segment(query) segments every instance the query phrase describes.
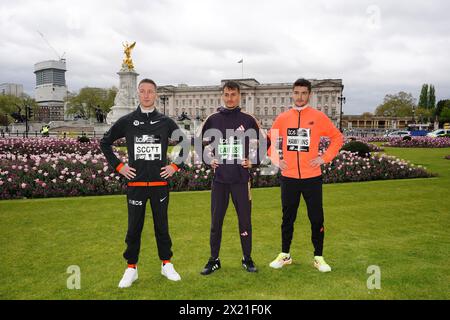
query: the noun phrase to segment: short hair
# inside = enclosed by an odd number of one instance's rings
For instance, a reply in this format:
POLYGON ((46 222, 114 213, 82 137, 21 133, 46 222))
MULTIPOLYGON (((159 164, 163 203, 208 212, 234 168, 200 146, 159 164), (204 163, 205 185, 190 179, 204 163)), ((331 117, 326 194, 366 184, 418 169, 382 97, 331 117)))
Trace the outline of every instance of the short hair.
POLYGON ((293 89, 298 86, 305 87, 307 87, 308 88, 308 92, 311 92, 312 86, 311 82, 303 78, 300 78, 295 81, 293 85, 293 89))
POLYGON ((143 79, 139 82, 138 87, 143 83, 147 83, 152 84, 155 88, 155 90, 157 90, 157 86, 155 82, 151 79, 145 78, 143 79))
POLYGON ((238 82, 234 81, 226 81, 222 88, 222 92, 224 92, 224 89, 227 88, 233 90, 237 90, 240 94, 240 86, 238 82))

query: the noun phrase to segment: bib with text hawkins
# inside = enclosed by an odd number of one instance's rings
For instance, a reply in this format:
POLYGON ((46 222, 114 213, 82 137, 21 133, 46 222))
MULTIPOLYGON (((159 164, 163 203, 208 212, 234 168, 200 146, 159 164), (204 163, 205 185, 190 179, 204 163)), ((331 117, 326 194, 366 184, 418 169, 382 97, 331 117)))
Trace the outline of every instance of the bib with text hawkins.
POLYGON ((311 129, 299 128, 288 128, 287 131, 287 151, 307 152, 309 151, 311 139, 311 129))
POLYGON ((143 160, 150 161, 161 160, 162 151, 161 150, 161 141, 160 136, 150 135, 143 135, 141 136, 135 136, 134 147, 134 154, 135 160, 143 160))

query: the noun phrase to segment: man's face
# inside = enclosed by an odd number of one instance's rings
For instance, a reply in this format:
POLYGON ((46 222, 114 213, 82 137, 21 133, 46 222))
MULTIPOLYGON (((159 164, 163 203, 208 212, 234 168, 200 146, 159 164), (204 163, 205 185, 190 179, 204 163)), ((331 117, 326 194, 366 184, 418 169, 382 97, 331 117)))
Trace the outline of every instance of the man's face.
POLYGON ((308 87, 299 86, 295 86, 293 92, 293 100, 294 102, 297 107, 302 107, 308 104, 310 96, 310 91, 309 93, 308 87))
POLYGON ((138 92, 140 104, 145 108, 149 108, 154 106, 155 101, 157 97, 157 94, 156 89, 154 85, 150 83, 141 83, 138 88, 138 92))
POLYGON ((240 103, 240 94, 238 90, 236 89, 232 89, 225 87, 222 94, 222 99, 224 102, 226 107, 232 109, 236 108, 240 103))

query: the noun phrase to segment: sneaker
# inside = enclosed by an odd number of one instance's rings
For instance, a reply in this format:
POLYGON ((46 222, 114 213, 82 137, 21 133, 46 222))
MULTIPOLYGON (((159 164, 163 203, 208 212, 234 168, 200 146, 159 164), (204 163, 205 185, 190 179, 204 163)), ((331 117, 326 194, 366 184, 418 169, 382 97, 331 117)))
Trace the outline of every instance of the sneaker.
POLYGON ((249 258, 243 258, 242 261, 242 265, 245 270, 249 272, 257 272, 257 269, 254 263, 250 256, 249 258))
POLYGON ((127 268, 118 286, 120 288, 126 288, 131 286, 134 281, 138 279, 138 275, 137 268, 127 268))
POLYGON ((269 266, 276 269, 280 269, 281 268, 285 265, 290 264, 292 263, 292 259, 289 253, 285 253, 281 252, 277 257, 277 258, 270 263, 269 266))
POLYGON ((166 263, 164 266, 162 263, 161 268, 161 274, 166 277, 170 280, 174 281, 178 281, 182 279, 181 278, 180 275, 176 272, 172 263, 166 263))
POLYGON ((331 267, 327 264, 322 256, 315 256, 314 259, 313 264, 314 262, 314 267, 315 267, 321 272, 329 272, 331 271, 331 267))
POLYGON ((214 259, 214 258, 210 257, 208 261, 204 268, 201 272, 201 275, 208 275, 221 268, 221 264, 219 258, 214 259))

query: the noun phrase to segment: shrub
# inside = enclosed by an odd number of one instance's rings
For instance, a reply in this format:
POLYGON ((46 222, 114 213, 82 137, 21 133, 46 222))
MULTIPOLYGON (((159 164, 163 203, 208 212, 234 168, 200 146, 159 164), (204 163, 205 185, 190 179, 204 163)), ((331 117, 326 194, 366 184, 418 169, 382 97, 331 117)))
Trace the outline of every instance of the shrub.
POLYGON ((351 153, 356 153, 361 157, 365 157, 370 156, 370 148, 366 143, 359 141, 351 141, 344 144, 344 145, 341 149, 341 150, 346 151, 353 152, 351 153))
POLYGON ((86 136, 80 136, 82 137, 78 137, 78 142, 83 143, 90 143, 90 139, 86 136))

